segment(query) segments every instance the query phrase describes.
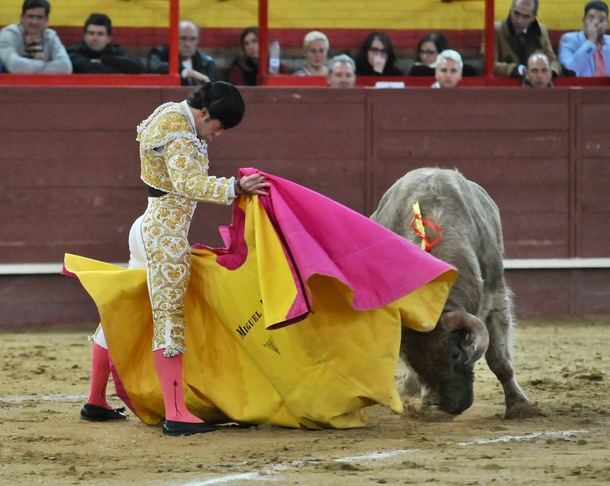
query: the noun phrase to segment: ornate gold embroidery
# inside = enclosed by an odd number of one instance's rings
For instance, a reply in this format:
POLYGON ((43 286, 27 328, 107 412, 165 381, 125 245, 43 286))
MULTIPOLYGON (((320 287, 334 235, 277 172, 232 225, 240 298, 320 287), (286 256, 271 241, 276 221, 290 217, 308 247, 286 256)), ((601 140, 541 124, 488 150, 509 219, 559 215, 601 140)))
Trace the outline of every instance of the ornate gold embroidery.
POLYGON ((234 182, 234 178, 207 176, 208 166, 207 145, 199 139, 189 121, 184 105, 180 103, 168 103, 160 107, 146 120, 139 125, 137 138, 140 142, 141 178, 148 185, 166 192, 172 192, 191 199, 221 204, 229 204, 233 201, 229 197, 229 188, 234 182))
POLYGON ((172 356, 184 352, 184 299, 190 275, 190 248, 187 238, 189 228, 196 202, 174 194, 169 194, 152 200, 145 214, 142 226, 142 234, 148 262, 148 284, 153 315, 153 350, 165 348, 165 356, 172 356))
POLYGON ((137 138, 140 142, 141 178, 148 185, 169 193, 163 197, 153 199, 145 214, 142 225, 142 234, 146 253, 148 285, 153 315, 153 350, 165 348, 164 355, 169 356, 184 352, 184 299, 190 275, 190 248, 187 237, 190 224, 197 200, 227 205, 232 202, 229 190, 235 178, 207 176, 208 164, 206 144, 198 139, 189 119, 188 107, 183 103, 166 103, 158 108, 144 121, 139 125, 137 138))
MULTIPOLYGON (((216 177, 210 176, 203 170, 201 160, 194 147, 186 139, 177 139, 168 143, 165 149, 165 158, 167 166, 167 171, 172 182, 175 192, 190 198, 220 204, 229 204, 232 200, 229 196, 229 185, 233 183, 233 178, 216 177)), ((205 161, 207 165, 207 155, 205 161)))

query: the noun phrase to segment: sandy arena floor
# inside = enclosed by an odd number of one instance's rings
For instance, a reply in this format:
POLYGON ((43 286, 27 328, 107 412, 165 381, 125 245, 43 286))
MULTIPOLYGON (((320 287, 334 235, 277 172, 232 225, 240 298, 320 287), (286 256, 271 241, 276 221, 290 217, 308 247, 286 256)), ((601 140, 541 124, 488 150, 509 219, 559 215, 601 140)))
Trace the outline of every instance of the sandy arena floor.
MULTIPOLYGON (((2 333, 0 349, 0 484, 183 485, 238 484, 256 480, 258 484, 309 484, 313 485, 416 484, 426 483, 471 485, 484 484, 610 484, 610 318, 592 320, 522 321, 517 332, 516 364, 520 382, 532 400, 537 402, 546 416, 505 422, 501 388, 483 362, 478 363, 474 407, 452 421, 432 423, 394 414, 378 406, 369 408, 370 421, 366 429, 310 431, 261 426, 248 429, 228 429, 205 435, 174 438, 162 436, 160 428, 147 426, 132 416, 124 423, 91 423, 79 420, 79 411, 88 388, 89 347, 85 336, 94 330, 2 333)), ((418 406, 417 400, 411 398, 406 407, 418 406)))

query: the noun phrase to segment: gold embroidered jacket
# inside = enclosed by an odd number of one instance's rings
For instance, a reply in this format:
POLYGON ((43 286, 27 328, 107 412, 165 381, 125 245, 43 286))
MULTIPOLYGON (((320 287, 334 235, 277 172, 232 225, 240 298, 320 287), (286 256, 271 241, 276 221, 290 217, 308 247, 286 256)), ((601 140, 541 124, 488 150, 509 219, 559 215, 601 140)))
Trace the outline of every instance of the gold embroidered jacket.
POLYGON ((192 200, 204 201, 220 204, 228 204, 232 202, 234 178, 208 176, 207 144, 197 138, 195 129, 190 120, 188 110, 190 109, 185 102, 180 103, 170 102, 160 106, 145 120, 137 128, 137 139, 140 143, 141 178, 147 185, 165 192, 176 194, 192 200))

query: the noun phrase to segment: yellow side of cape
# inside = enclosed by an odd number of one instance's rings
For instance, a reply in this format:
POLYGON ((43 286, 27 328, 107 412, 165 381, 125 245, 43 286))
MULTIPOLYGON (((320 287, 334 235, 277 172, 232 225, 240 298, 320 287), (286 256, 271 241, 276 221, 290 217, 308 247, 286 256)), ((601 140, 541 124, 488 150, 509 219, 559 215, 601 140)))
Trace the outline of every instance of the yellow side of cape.
MULTIPOLYGON (((186 402, 191 412, 207 420, 231 420, 258 424, 267 423, 283 426, 317 428, 324 427, 347 428, 366 425, 364 407, 378 403, 400 413, 403 408, 393 381, 400 341, 400 321, 418 330, 431 330, 437 321, 454 278, 454 272, 447 272, 431 283, 383 308, 367 311, 356 311, 351 307, 352 291, 333 278, 314 276, 307 282, 312 298, 312 313, 298 323, 274 330, 266 328, 283 320, 294 301, 297 291, 286 257, 276 232, 256 197, 242 198, 238 203, 245 214, 245 237, 248 248, 247 259, 238 269, 230 270, 218 264, 216 255, 208 250, 192 250, 192 272, 185 306, 187 351, 184 355, 184 385, 186 402)), ((97 305, 112 359, 134 410, 141 420, 149 424, 158 423, 164 416, 163 400, 152 360, 152 320, 144 270, 129 270, 106 263, 66 254, 65 268, 75 274, 97 305)))

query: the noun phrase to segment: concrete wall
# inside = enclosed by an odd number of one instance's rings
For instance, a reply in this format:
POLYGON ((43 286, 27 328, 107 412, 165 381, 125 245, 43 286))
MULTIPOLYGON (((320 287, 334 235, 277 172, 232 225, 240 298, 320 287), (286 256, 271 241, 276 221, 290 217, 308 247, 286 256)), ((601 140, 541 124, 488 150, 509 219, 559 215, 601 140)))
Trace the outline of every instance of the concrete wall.
MULTIPOLYGON (((360 89, 337 91, 301 88, 244 88, 248 109, 246 121, 210 144, 211 174, 234 175, 239 167, 251 165, 310 187, 368 215, 389 185, 408 170, 423 166, 455 167, 487 189, 501 209, 508 258, 610 257, 610 133, 606 127, 610 114, 610 90, 601 88, 538 91, 506 88, 464 89, 449 91, 424 89, 386 90, 360 89)), ((0 264, 35 262, 60 263, 65 251, 107 261, 127 261, 127 236, 131 222, 145 209, 146 193, 139 179, 138 150, 134 127, 163 101, 184 98, 188 92, 181 88, 5 88, 0 91, 0 165, 3 173, 0 179, 0 264)), ((610 313, 610 270, 516 270, 508 273, 517 297, 517 312, 523 315, 610 313)), ((96 319, 95 310, 76 281, 57 276, 0 276, 0 328, 47 322, 73 322, 96 319)), ((200 204, 192 229, 190 241, 219 246, 216 226, 229 223, 230 208, 200 204)))

